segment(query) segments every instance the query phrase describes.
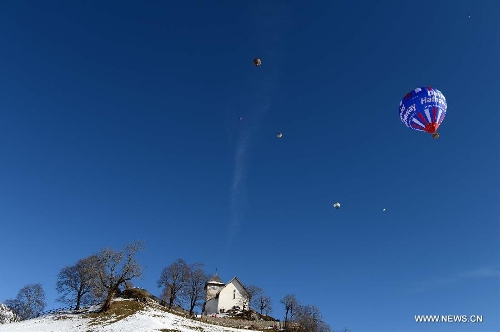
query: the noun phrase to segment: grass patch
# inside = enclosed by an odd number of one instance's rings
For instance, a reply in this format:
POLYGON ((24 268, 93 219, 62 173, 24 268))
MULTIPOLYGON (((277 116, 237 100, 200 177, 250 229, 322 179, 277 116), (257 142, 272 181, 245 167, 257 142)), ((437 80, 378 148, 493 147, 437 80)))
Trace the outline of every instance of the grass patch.
POLYGON ((129 288, 131 289, 126 289, 122 292, 121 296, 122 298, 133 299, 144 300, 148 298, 152 298, 152 296, 147 290, 138 288, 129 288))
POLYGON ((123 319, 136 313, 144 308, 143 304, 136 301, 126 300, 121 301, 112 302, 109 310, 101 313, 97 312, 93 313, 89 313, 83 316, 85 318, 90 318, 91 320, 90 325, 100 325, 105 322, 111 324, 119 321, 123 319))

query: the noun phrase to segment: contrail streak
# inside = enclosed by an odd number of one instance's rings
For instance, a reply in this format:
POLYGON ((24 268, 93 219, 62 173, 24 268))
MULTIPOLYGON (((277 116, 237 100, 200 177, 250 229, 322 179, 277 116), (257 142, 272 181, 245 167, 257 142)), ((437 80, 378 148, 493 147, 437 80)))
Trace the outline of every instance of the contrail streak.
POLYGON ((255 99, 260 102, 253 108, 253 112, 245 116, 242 124, 246 128, 238 135, 234 157, 234 167, 230 191, 230 202, 231 220, 228 230, 228 244, 229 246, 243 221, 244 212, 247 202, 245 188, 245 179, 247 172, 247 162, 248 156, 251 146, 252 137, 257 133, 263 118, 268 112, 270 108, 271 95, 276 86, 276 81, 278 77, 279 58, 279 54, 277 46, 287 30, 291 27, 291 23, 287 5, 277 5, 266 3, 257 8, 252 5, 252 10, 257 10, 256 27, 256 31, 265 31, 269 38, 267 47, 263 45, 267 51, 263 60, 263 67, 268 63, 273 63, 274 66, 268 74, 264 76, 257 86, 255 99))
POLYGON ((234 169, 232 179, 230 195, 231 217, 231 222, 229 226, 229 244, 231 243, 234 235, 237 231, 243 220, 242 220, 246 203, 245 190, 244 184, 247 170, 247 157, 250 147, 250 143, 253 133, 257 131, 260 122, 260 118, 267 111, 268 106, 258 108, 254 115, 256 122, 254 125, 246 129, 239 135, 234 156, 234 169))

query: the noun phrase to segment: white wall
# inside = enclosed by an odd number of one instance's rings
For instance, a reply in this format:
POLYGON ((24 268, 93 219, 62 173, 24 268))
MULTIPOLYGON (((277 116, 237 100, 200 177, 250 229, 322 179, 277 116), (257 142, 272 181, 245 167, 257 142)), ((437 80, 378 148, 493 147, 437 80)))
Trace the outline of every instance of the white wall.
POLYGON ((245 292, 241 285, 236 280, 232 280, 219 294, 218 309, 223 309, 228 310, 235 306, 239 306, 242 310, 244 301, 246 305, 246 309, 248 309, 248 304, 244 297, 242 296, 245 292), (235 295, 235 299, 233 299, 233 291, 235 295))

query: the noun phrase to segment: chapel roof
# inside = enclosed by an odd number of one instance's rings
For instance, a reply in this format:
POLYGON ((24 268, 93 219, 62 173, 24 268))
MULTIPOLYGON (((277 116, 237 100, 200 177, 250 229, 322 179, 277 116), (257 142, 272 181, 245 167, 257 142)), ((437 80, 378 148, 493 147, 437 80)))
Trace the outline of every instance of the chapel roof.
POLYGON ((217 273, 217 271, 213 277, 212 275, 212 278, 207 282, 210 283, 216 283, 224 285, 222 284, 224 284, 218 275, 217 273))

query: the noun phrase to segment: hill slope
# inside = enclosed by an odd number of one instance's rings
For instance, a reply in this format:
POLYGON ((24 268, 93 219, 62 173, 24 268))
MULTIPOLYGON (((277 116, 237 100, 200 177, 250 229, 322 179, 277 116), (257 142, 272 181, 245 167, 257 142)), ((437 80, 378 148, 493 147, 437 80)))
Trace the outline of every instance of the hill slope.
POLYGON ((166 312, 158 305, 154 303, 143 304, 133 300, 118 299, 113 304, 109 313, 104 314, 100 314, 90 309, 88 311, 76 314, 70 312, 53 315, 49 315, 42 317, 21 322, 0 325, 0 332, 64 332, 68 331, 81 332, 113 331, 114 332, 144 332, 148 331, 175 332, 249 332, 248 328, 244 330, 212 325, 188 319, 166 312))
POLYGON ((0 303, 0 324, 4 324, 12 322, 16 321, 15 320, 15 316, 13 312, 4 304, 2 303, 0 303))

